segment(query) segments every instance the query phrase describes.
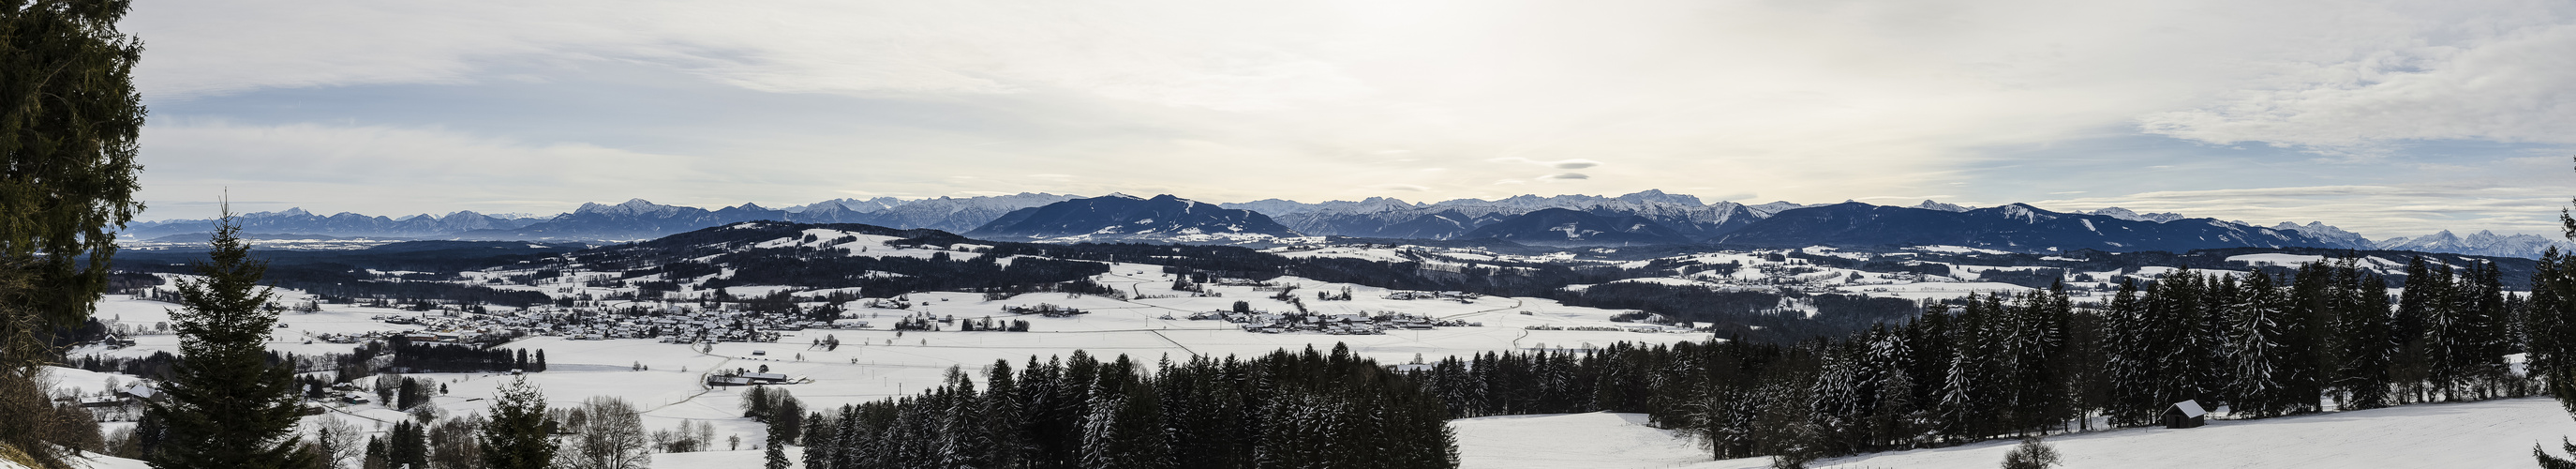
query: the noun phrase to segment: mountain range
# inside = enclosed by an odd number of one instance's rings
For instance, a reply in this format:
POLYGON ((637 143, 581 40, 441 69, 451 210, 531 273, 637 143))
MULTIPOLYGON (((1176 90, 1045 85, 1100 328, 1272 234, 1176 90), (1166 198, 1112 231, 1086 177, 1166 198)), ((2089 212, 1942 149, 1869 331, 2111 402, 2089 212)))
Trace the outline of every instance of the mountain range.
POLYGON ((2022 203, 1958 211, 1848 203, 1788 210, 1711 241, 1722 244, 1768 247, 1831 246, 1895 246, 1948 245, 2021 252, 2089 249, 2112 252, 2139 251, 2183 252, 2196 249, 2236 247, 2320 247, 2321 242, 2302 233, 2235 224, 2211 219, 2185 219, 2162 222, 2123 219, 2107 215, 2048 212, 2022 203))
MULTIPOLYGON (((547 217, 487 215, 471 212, 393 218, 349 213, 321 216, 299 209, 241 215, 245 234, 418 239, 612 241, 647 239, 740 221, 773 220, 814 223, 858 223, 904 229, 930 229, 1010 240, 1238 243, 1301 236, 1437 240, 1494 240, 1538 246, 1613 246, 1708 243, 1740 245, 1859 245, 1943 244, 2028 252, 2085 248, 2113 251, 2194 249, 2199 247, 2286 246, 2398 250, 2534 258, 2549 247, 2576 247, 2547 237, 2480 232, 2462 236, 2448 232, 2375 240, 2322 223, 2259 226, 2171 213, 2142 213, 2115 207, 2085 212, 2053 212, 2022 204, 1978 208, 1927 200, 1906 207, 1851 202, 1814 205, 1780 202, 1750 205, 1651 190, 1617 196, 1565 195, 1413 202, 1387 197, 1310 203, 1277 199, 1211 204, 1166 195, 1147 198, 1119 195, 1092 198, 1041 193, 972 197, 838 199, 776 209, 750 204, 713 209, 657 204, 639 199, 613 204, 588 203, 571 212, 547 217)), ((212 220, 172 220, 130 223, 122 235, 146 240, 177 239, 207 231, 212 220)))
MULTIPOLYGON (((246 233, 319 235, 337 237, 386 237, 399 238, 432 237, 477 230, 514 229, 542 222, 545 218, 507 218, 491 216, 469 211, 461 211, 442 216, 423 214, 397 218, 343 212, 328 216, 316 215, 297 207, 282 211, 252 213, 239 216, 238 220, 246 233)), ((211 232, 213 219, 130 222, 122 233, 128 236, 145 239, 211 232)))
POLYGON ((1227 208, 1168 195, 1159 195, 1150 199, 1118 194, 1108 196, 1064 201, 1012 211, 963 235, 971 238, 1010 241, 1082 242, 1087 241, 1218 241, 1261 240, 1300 236, 1296 232, 1255 211, 1227 208))

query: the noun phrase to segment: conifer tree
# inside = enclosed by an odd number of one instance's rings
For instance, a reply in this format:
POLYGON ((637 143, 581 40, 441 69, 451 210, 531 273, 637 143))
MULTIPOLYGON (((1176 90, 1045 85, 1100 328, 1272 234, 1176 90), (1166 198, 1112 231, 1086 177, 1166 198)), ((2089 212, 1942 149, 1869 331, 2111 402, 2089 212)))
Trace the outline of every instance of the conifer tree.
POLYGON ((806 415, 802 403, 785 390, 779 390, 771 394, 776 403, 772 407, 772 414, 766 421, 772 425, 782 427, 783 436, 791 445, 800 442, 802 438, 803 420, 806 415))
POLYGON ((366 469, 385 469, 391 467, 387 462, 386 448, 381 438, 370 437, 362 456, 361 468, 366 469))
POLYGON ((828 468, 833 458, 832 452, 842 444, 838 434, 834 431, 833 420, 824 414, 817 412, 808 415, 801 433, 803 434, 803 450, 801 461, 812 461, 807 467, 828 468))
POLYGON ((2435 379, 2433 368, 2443 362, 2445 357, 2437 357, 2441 332, 2433 325, 2439 321, 2438 314, 2447 307, 2448 272, 2435 272, 2420 255, 2410 260, 2396 307, 2391 317, 2392 339, 2397 351, 2392 358, 2390 378, 2398 388, 2397 397, 2399 402, 2414 402, 2424 400, 2428 381, 2435 379))
POLYGON ((1026 430, 1027 418, 1020 400, 1021 393, 1008 361, 997 359, 987 372, 986 392, 983 396, 985 434, 990 438, 988 465, 1001 468, 1021 467, 1030 448, 1026 430))
POLYGON ((427 435, 424 428, 406 420, 396 421, 385 440, 385 460, 390 467, 404 467, 418 468, 425 467, 428 461, 427 435))
POLYGON ((2107 377, 2111 394, 2110 424, 2116 426, 2146 425, 2159 407, 2154 389, 2157 357, 2150 350, 2150 323, 2135 280, 2125 279, 2104 311, 2107 377))
POLYGON ((116 29, 132 2, 120 0, 13 1, 0 8, 0 444, 38 464, 61 464, 61 452, 82 446, 77 435, 97 424, 57 410, 41 374, 57 352, 37 337, 46 329, 78 325, 89 316, 105 288, 119 229, 144 207, 131 196, 139 187, 134 159, 146 109, 132 82, 131 69, 140 59, 141 41, 116 29))
POLYGON ((945 384, 938 391, 938 398, 941 402, 939 453, 943 456, 940 467, 989 467, 993 445, 988 433, 989 427, 984 415, 985 404, 979 396, 973 384, 960 367, 952 366, 945 375, 945 384))
POLYGON ((2463 334, 2466 350, 2461 367, 2469 377, 2479 381, 2480 398, 2494 397, 2503 392, 2509 371, 2503 356, 2517 351, 2512 341, 2513 302, 2504 292, 2501 267, 2492 262, 2482 262, 2464 282, 2465 307, 2463 334))
MULTIPOLYGON (((117 0, 12 1, 0 9, 0 154, 7 159, 0 163, 0 270, 24 283, 0 291, 9 321, 0 324, 11 335, 32 332, 32 327, 74 324, 88 317, 105 284, 116 247, 115 232, 144 207, 131 196, 138 188, 137 142, 147 112, 130 76, 143 50, 141 41, 116 29, 132 2, 117 0)), ((34 445, 14 445, 32 455, 50 454, 52 450, 34 445)))
POLYGON ((2233 410, 2258 418, 2276 416, 2287 412, 2286 408, 2299 400, 2315 401, 2316 395, 2304 396, 2286 395, 2276 376, 2281 358, 2282 328, 2276 318, 2280 317, 2282 300, 2269 275, 2256 272, 2242 288, 2244 295, 2235 308, 2227 342, 2234 378, 2228 387, 2229 402, 2233 410))
MULTIPOLYGON (((2532 371, 2547 380, 2551 393, 2572 416, 2576 418, 2576 364, 2569 361, 2576 358, 2576 346, 2568 342, 2576 340, 2576 260, 2552 247, 2545 252, 2534 280, 2534 308, 2530 314, 2535 320, 2534 340, 2530 364, 2532 371), (2549 298, 2543 306, 2543 295, 2549 298)), ((2576 443, 2562 437, 2562 448, 2571 457, 2561 458, 2549 454, 2536 444, 2533 450, 2535 459, 2545 469, 2576 469, 2576 443)), ((2563 233, 2568 239, 2576 240, 2576 218, 2562 208, 2561 220, 2563 233)))
POLYGON ((2341 359, 2336 374, 2338 392, 2346 397, 2343 409, 2365 409, 2385 407, 2391 404, 2392 379, 2390 374, 2398 348, 2385 286, 2380 278, 2358 268, 2354 259, 2338 261, 2335 271, 2334 291, 2330 293, 2332 308, 2337 311, 2337 342, 2341 359))
POLYGON ((156 468, 269 468, 306 467, 316 456, 303 451, 293 431, 300 414, 291 367, 270 363, 263 343, 277 321, 276 313, 264 310, 272 291, 258 284, 267 264, 249 258, 248 243, 238 237, 239 224, 226 208, 213 233, 208 261, 195 267, 200 279, 179 282, 177 295, 182 309, 172 311, 184 359, 174 364, 172 378, 164 384, 165 399, 153 401, 148 411, 158 414, 166 426, 166 436, 159 452, 148 459, 156 468))
POLYGON ((764 469, 785 469, 791 466, 792 462, 786 457, 784 447, 790 442, 786 437, 786 425, 780 425, 774 422, 768 428, 764 454, 764 469))
POLYGON ((554 458, 557 447, 551 436, 553 424, 547 421, 545 401, 539 389, 527 383, 524 377, 516 377, 510 384, 502 387, 492 407, 493 414, 490 422, 483 426, 479 440, 484 463, 492 469, 538 469, 547 467, 554 458))
POLYGON ((2334 369, 2330 335, 2333 313, 2324 297, 2331 277, 2326 262, 2311 262, 2303 265, 2283 291, 2278 325, 2281 337, 2275 368, 2275 377, 2287 404, 2281 411, 2288 414, 2320 411, 2318 401, 2327 394, 2328 371, 2334 369))

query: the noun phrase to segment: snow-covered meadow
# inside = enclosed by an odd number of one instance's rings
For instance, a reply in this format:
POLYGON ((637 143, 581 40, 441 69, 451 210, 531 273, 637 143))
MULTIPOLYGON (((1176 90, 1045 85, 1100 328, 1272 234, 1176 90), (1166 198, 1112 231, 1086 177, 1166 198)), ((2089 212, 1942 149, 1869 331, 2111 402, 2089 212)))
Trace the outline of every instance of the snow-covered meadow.
MULTIPOLYGON (((501 346, 546 351, 549 370, 524 376, 542 389, 551 406, 573 406, 592 396, 618 396, 642 408, 648 430, 675 429, 685 422, 713 423, 718 440, 740 434, 747 448, 759 441, 763 425, 740 416, 741 388, 703 386, 704 376, 712 371, 762 368, 812 382, 780 386, 813 408, 835 407, 914 393, 939 383, 951 366, 975 372, 999 360, 1018 365, 1078 351, 1102 357, 1126 355, 1144 362, 1185 359, 1193 354, 1251 356, 1282 349, 1346 347, 1388 365, 1500 350, 1598 347, 1617 342, 1707 341, 1707 333, 1608 320, 1625 311, 1565 306, 1548 299, 1498 297, 1408 300, 1386 299, 1388 289, 1318 282, 1290 277, 1272 283, 1303 285, 1299 292, 1352 290, 1351 301, 1305 301, 1308 310, 1323 314, 1396 312, 1479 323, 1483 326, 1390 331, 1379 335, 1330 335, 1312 332, 1269 334, 1246 332, 1232 322, 1182 319, 1192 313, 1222 310, 1241 300, 1260 310, 1285 310, 1291 307, 1250 286, 1205 285, 1220 296, 1120 298, 1038 292, 990 302, 981 293, 913 293, 909 309, 852 308, 855 317, 883 324, 913 313, 1030 321, 1031 332, 895 331, 883 329, 812 329, 784 332, 778 343, 722 342, 703 352, 695 346, 644 339, 571 340, 557 336, 528 336, 501 346), (1086 309, 1088 314, 1060 318, 1003 313, 1001 308, 1042 303, 1086 309), (836 349, 815 348, 811 343, 829 336, 842 344, 836 349), (1532 330, 1531 326, 1620 330, 1532 330)), ((302 354, 346 353, 352 346, 313 339, 320 334, 415 331, 419 326, 378 322, 372 317, 444 314, 331 304, 316 312, 286 312, 268 342, 272 350, 302 354)), ((449 390, 432 403, 451 415, 488 411, 490 399, 512 376, 486 373, 414 373, 407 377, 434 380, 449 390)), ((171 304, 112 294, 99 303, 98 319, 144 328, 169 319, 171 304)), ((1172 279, 1150 264, 1119 264, 1096 281, 1145 294, 1167 294, 1172 279)), ((383 430, 406 415, 375 404, 333 404, 333 412, 307 419, 342 418, 369 430, 383 430)), ((163 351, 177 353, 176 335, 135 335, 136 346, 116 349, 94 346, 73 350, 72 356, 140 357, 163 351)), ((128 384, 134 377, 61 368, 56 386, 94 393, 111 377, 128 384)), ((301 301, 303 293, 280 289, 282 302, 301 301)))
MULTIPOLYGON (((2548 397, 2458 403, 2426 404, 2255 420, 2212 420, 2207 426, 2190 429, 2135 428, 2048 436, 2045 441, 2063 455, 2066 468, 2497 468, 2535 467, 2530 452, 2535 443, 2545 442, 2554 450, 2561 436, 2576 436, 2576 422, 2548 397)), ((1688 437, 1642 425, 1646 417, 1636 414, 1586 413, 1475 418, 1454 421, 1463 467, 1485 469, 1589 467, 1607 469, 1637 468, 1750 469, 1769 467, 1768 457, 1711 461, 1688 437)), ((1875 453, 1812 462, 1813 468, 1876 468, 1979 469, 1996 467, 2016 441, 1992 441, 1945 448, 1875 453)))

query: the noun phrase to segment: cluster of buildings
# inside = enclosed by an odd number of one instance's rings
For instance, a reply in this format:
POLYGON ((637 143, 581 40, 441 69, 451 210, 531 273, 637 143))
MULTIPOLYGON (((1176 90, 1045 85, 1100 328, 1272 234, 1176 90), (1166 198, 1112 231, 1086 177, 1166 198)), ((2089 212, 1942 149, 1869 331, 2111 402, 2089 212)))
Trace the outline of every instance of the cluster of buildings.
POLYGON ((1384 296, 1385 299, 1394 300, 1451 300, 1463 302, 1470 302, 1483 296, 1475 293, 1448 291, 1393 291, 1384 296))
POLYGON ((734 372, 710 374, 706 377, 706 386, 741 386, 787 384, 793 384, 799 382, 810 382, 810 379, 798 379, 792 380, 786 374, 761 372, 747 372, 743 370, 734 370, 734 372))
POLYGON ((1220 320, 1239 324, 1244 331, 1260 333, 1313 332, 1337 335, 1376 335, 1391 330, 1428 330, 1437 327, 1479 327, 1481 323, 1434 319, 1406 313, 1385 313, 1376 315, 1356 314, 1324 314, 1237 312, 1192 313, 1187 319, 1196 320, 1220 320))
POLYGON ((1609 326, 1565 326, 1540 324, 1527 326, 1525 330, 1570 331, 1628 332, 1649 333, 1680 332, 1688 332, 1688 328, 1648 326, 1615 327, 1609 326))
POLYGON ((737 342, 777 342, 782 332, 810 329, 864 329, 870 327, 866 322, 849 320, 827 321, 730 311, 693 311, 662 313, 630 314, 595 311, 540 312, 508 314, 468 314, 458 313, 411 315, 392 314, 374 316, 375 320, 388 323, 419 326, 407 331, 383 331, 352 335, 325 334, 319 337, 334 342, 351 343, 392 336, 405 336, 416 342, 474 342, 490 337, 512 337, 524 335, 557 336, 572 340, 594 340, 624 338, 657 338, 666 343, 737 342))

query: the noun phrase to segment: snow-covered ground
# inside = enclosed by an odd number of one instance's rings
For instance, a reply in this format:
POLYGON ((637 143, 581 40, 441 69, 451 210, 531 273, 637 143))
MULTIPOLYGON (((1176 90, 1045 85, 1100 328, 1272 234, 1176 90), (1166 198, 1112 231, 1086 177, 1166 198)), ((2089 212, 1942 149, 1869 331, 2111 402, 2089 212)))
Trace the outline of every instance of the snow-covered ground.
MULTIPOLYGON (((1707 340, 1711 335, 1659 329, 1608 319, 1627 311, 1570 306, 1541 298, 1389 299, 1389 289, 1283 277, 1272 282, 1296 285, 1305 309, 1322 314, 1400 313, 1483 325, 1390 331, 1382 335, 1258 334, 1223 321, 1183 319, 1193 313, 1224 310, 1241 300, 1257 311, 1292 311, 1296 308, 1253 286, 1202 285, 1219 296, 1178 296, 1160 265, 1116 263, 1095 282, 1127 291, 1133 299, 1042 292, 992 301, 977 293, 913 293, 906 309, 851 308, 855 318, 882 325, 912 314, 1029 321, 1032 332, 938 332, 837 329, 788 330, 778 343, 720 342, 707 351, 648 339, 574 340, 549 336, 527 337, 504 346, 547 351, 549 371, 527 375, 553 406, 572 406, 592 396, 619 396, 642 408, 648 428, 665 429, 700 421, 714 424, 718 441, 740 435, 747 450, 658 455, 656 467, 747 467, 759 464, 762 425, 739 416, 740 388, 710 388, 700 384, 712 369, 760 369, 813 381, 781 387, 817 409, 906 395, 940 383, 945 369, 958 366, 976 375, 996 360, 1019 364, 1082 350, 1104 358, 1122 354, 1147 363, 1197 354, 1242 356, 1339 344, 1386 364, 1502 350, 1577 349, 1624 341, 1656 343, 1707 340), (1042 303, 1085 309, 1089 314, 1059 318, 1005 314, 1002 308, 1042 303), (1351 290, 1351 301, 1320 301, 1314 293, 1351 290), (809 347, 827 335, 843 344, 836 351, 809 347)), ((2428 405, 2256 421, 2223 421, 2193 430, 2136 429, 2063 436, 2053 440, 2072 467, 2494 467, 2526 463, 2531 442, 2576 434, 2576 425, 2547 400, 2428 405)), ((1454 421, 1466 467, 1762 467, 1762 460, 1709 461, 1689 439, 1643 425, 1639 415, 1577 414, 1483 418, 1454 421)), ((1692 266, 1735 266, 1625 282, 1763 289, 1791 287, 1914 299, 1956 297, 1973 293, 2029 291, 2027 287, 1975 280, 1981 275, 2011 267, 1953 266, 1960 277, 1856 271, 1751 253, 1713 253, 1688 256, 1692 266)), ((270 349, 300 354, 345 353, 352 345, 314 340, 318 335, 418 329, 374 320, 379 315, 419 316, 420 312, 326 304, 319 313, 287 312, 269 339, 270 349)), ((1992 467, 2009 445, 2005 441, 1950 448, 1877 454, 1825 461, 1816 467, 1992 467)), ((1434 265, 1533 260, 1439 248, 1350 246, 1281 252, 1290 256, 1333 256, 1389 261, 1416 259, 1434 265)), ((439 373, 409 375, 442 383, 449 392, 433 401, 450 415, 484 411, 508 375, 439 373)), ((772 243, 830 247, 870 256, 932 256, 944 251, 888 244, 891 238, 825 230, 772 243)), ((143 330, 168 319, 169 304, 116 295, 100 301, 97 318, 143 330)), ((405 416, 378 404, 343 406, 307 420, 342 419, 376 432, 405 416)), ((636 286, 585 286, 578 271, 549 284, 491 286, 563 296, 632 293, 636 286)), ((71 354, 137 357, 177 349, 177 336, 146 334, 124 349, 83 348, 71 354)), ((56 386, 96 392, 110 379, 130 384, 132 376, 57 369, 56 386)), ((726 289, 734 295, 757 296, 788 287, 750 285, 726 289)), ((2171 268, 2092 273, 2094 279, 2167 273, 2171 268)), ((477 285, 520 272, 468 273, 477 285)), ((2257 254, 2243 261, 2288 262, 2294 256, 2257 254)), ((280 290, 280 303, 298 303, 302 293, 280 290)), ((699 283, 683 280, 679 293, 695 295, 699 283)), ((1816 255, 1867 255, 1811 248, 1816 255)), ((2070 287, 2101 287, 2099 280, 2070 287)))
MULTIPOLYGON (((1117 298, 1041 292, 988 302, 981 293, 912 293, 910 309, 852 308, 859 318, 882 324, 913 313, 1030 321, 1032 332, 895 331, 880 329, 812 329, 786 332, 778 343, 724 342, 704 354, 685 344, 669 344, 650 339, 571 340, 549 336, 526 337, 503 346, 546 351, 549 371, 525 375, 542 388, 551 406, 573 406, 592 396, 621 396, 644 410, 648 428, 663 429, 701 420, 714 424, 719 439, 740 434, 748 447, 762 435, 761 425, 739 416, 740 388, 708 388, 700 384, 710 369, 761 368, 814 382, 781 386, 813 408, 834 407, 920 392, 939 383, 946 369, 960 366, 981 380, 981 369, 1000 359, 1019 365, 1081 350, 1104 359, 1122 354, 1149 364, 1166 357, 1181 361, 1193 354, 1252 356, 1282 349, 1329 348, 1337 344, 1388 364, 1514 349, 1599 347, 1622 341, 1663 343, 1708 340, 1708 333, 1680 332, 1643 333, 1614 330, 1530 330, 1533 326, 1655 329, 1644 324, 1611 322, 1608 318, 1626 311, 1566 306, 1548 299, 1485 297, 1462 302, 1454 299, 1394 300, 1387 289, 1283 277, 1273 283, 1298 284, 1308 310, 1324 314, 1394 312, 1480 323, 1484 326, 1390 331, 1381 335, 1259 334, 1222 321, 1183 319, 1191 313, 1222 310, 1241 300, 1258 310, 1286 311, 1294 308, 1248 286, 1206 285, 1222 297, 1117 298), (1041 303, 1083 308, 1090 314, 1061 318, 1004 314, 1001 308, 1041 303), (1316 301, 1313 291, 1337 291, 1349 286, 1352 301, 1316 301), (811 343, 828 335, 842 342, 837 351, 812 348, 811 343)), ((314 335, 413 330, 420 326, 376 322, 375 315, 418 316, 420 312, 326 304, 318 313, 286 312, 269 340, 270 349, 304 354, 345 353, 353 346, 308 339, 314 335)), ((432 401, 450 415, 488 411, 489 400, 510 377, 491 374, 421 373, 407 376, 435 380, 450 391, 432 401)), ((171 304, 112 295, 99 302, 97 318, 144 329, 167 319, 171 304)), ((1139 294, 1170 295, 1171 278, 1152 265, 1120 263, 1097 281, 1139 294)), ((92 345, 71 354, 137 357, 178 349, 176 335, 138 335, 137 346, 113 350, 92 345)), ((404 416, 373 404, 340 407, 338 412, 311 418, 344 418, 375 431, 404 416)), ((132 377, 57 369, 57 385, 95 391, 111 376, 130 384, 132 377)), ((301 301, 301 292, 279 290, 286 303, 301 301)))
MULTIPOLYGON (((2576 436, 2576 421, 2547 397, 2463 403, 2427 404, 2257 420, 2215 421, 2195 429, 2138 428, 2052 436, 2046 440, 2066 459, 2064 468, 2532 468, 2531 447, 2545 441, 2554 452, 2561 436, 2576 436)), ((1476 418, 1453 421, 1464 468, 1477 469, 1586 467, 1728 469, 1768 467, 1767 457, 1712 461, 1688 437, 1645 426, 1643 414, 1590 413, 1476 418)), ((1878 453, 1816 461, 1810 468, 1996 468, 2015 441, 1993 441, 1947 448, 1878 453)))

